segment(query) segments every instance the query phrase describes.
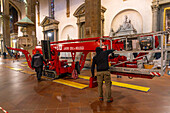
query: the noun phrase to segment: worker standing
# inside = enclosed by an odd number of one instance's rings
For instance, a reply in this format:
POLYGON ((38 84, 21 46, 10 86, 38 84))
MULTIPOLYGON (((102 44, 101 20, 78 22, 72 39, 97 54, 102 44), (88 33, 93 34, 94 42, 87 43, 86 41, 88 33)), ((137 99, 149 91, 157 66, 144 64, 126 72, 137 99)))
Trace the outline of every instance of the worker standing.
POLYGON ((96 50, 96 54, 93 58, 92 66, 91 69, 92 77, 94 77, 94 73, 95 65, 97 65, 97 76, 98 88, 99 100, 102 101, 103 101, 103 79, 105 82, 106 88, 106 92, 107 102, 112 102, 113 100, 113 98, 111 96, 111 80, 110 73, 108 69, 109 69, 108 59, 108 55, 113 52, 113 50, 109 50, 103 51, 103 49, 99 47, 97 47, 96 50))
POLYGON ((43 56, 38 52, 40 51, 36 51, 36 54, 32 57, 32 61, 31 64, 32 68, 36 68, 35 69, 37 76, 38 81, 42 80, 41 79, 43 68, 43 60, 46 64, 46 62, 43 58, 43 56))

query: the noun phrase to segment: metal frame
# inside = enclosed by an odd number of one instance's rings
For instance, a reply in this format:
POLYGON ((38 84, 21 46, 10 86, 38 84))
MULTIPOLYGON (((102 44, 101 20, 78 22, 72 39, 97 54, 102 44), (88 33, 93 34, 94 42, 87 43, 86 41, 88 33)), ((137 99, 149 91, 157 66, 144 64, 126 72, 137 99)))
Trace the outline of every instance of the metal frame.
MULTIPOLYGON (((125 39, 126 41, 126 50, 122 51, 114 51, 115 54, 126 53, 124 54, 129 53, 134 53, 138 52, 143 53, 149 53, 146 55, 140 56, 142 57, 147 56, 149 54, 155 53, 157 52, 161 52, 161 69, 144 69, 136 68, 120 67, 116 67, 116 65, 119 65, 130 61, 125 61, 117 64, 110 67, 110 71, 113 72, 127 73, 132 74, 139 74, 151 76, 151 74, 157 72, 155 73, 159 73, 154 75, 155 76, 163 76, 165 72, 166 66, 166 62, 164 66, 163 64, 164 60, 166 61, 167 59, 167 43, 166 45, 167 41, 166 42, 167 38, 167 33, 169 32, 164 31, 162 32, 150 33, 146 33, 134 35, 127 35, 115 37, 110 37, 113 39, 125 39), (143 51, 145 50, 138 50, 140 51, 135 50, 127 51, 127 43, 129 39, 133 39, 137 40, 141 39, 139 37, 144 35, 153 35, 154 38, 153 43, 154 48, 151 50, 143 51), (157 36, 161 36, 161 50, 154 50, 156 49, 155 46, 155 37, 157 36)), ((134 58, 133 60, 135 60, 134 58)))

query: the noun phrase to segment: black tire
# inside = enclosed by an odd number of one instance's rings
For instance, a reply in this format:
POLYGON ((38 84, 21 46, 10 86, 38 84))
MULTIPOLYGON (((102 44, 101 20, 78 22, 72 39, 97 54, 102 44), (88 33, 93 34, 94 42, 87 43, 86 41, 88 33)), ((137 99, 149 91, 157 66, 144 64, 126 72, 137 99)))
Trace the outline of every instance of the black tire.
POLYGON ((129 76, 128 77, 129 79, 133 79, 133 77, 129 76))
POLYGON ((75 65, 75 69, 76 69, 78 74, 80 74, 80 66, 78 60, 75 65))

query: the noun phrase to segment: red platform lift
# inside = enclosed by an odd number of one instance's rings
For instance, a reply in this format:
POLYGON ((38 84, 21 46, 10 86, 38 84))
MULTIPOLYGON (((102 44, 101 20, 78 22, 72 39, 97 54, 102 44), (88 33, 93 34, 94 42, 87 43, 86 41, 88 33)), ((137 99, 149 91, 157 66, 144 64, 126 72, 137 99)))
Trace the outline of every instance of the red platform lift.
MULTIPOLYGON (((110 37, 98 37, 92 38, 78 39, 61 41, 53 42, 50 43, 50 52, 51 58, 47 60, 47 64, 44 64, 45 70, 45 75, 54 78, 58 78, 59 76, 60 75, 68 73, 71 74, 75 69, 79 74, 82 69, 83 69, 85 62, 87 54, 91 52, 95 52, 96 47, 101 47, 105 50, 112 49, 114 49, 114 57, 113 55, 111 59, 109 56, 109 61, 111 65, 110 70, 111 74, 122 75, 131 77, 152 78, 155 76, 160 76, 164 74, 164 70, 163 60, 167 60, 162 56, 166 56, 163 54, 167 54, 166 48, 166 44, 163 44, 163 38, 167 39, 167 33, 163 32, 155 33, 147 33, 143 34, 129 35, 110 37), (138 66, 138 61, 141 61, 145 57, 150 54, 156 53, 160 51, 162 57, 161 61, 161 68, 160 70, 156 69, 145 69, 144 67, 140 68, 138 66), (59 52, 60 53, 62 52, 70 52, 72 57, 72 60, 71 65, 68 65, 68 61, 66 60, 60 60, 59 52), (133 40, 138 40, 139 46, 140 44, 140 49, 138 48, 140 50, 133 50, 131 47, 131 50, 128 50, 128 42, 133 40), (126 53, 135 53, 139 54, 135 58, 130 60, 127 58, 126 53), (76 54, 77 52, 81 52, 81 56, 80 56, 79 60, 75 60, 76 54), (161 40, 160 45, 157 37, 161 37, 159 39, 161 40), (158 50, 157 46, 158 47, 164 48, 159 50, 158 50), (121 54, 125 54, 125 55, 121 55, 121 54)), ((21 49, 8 47, 8 49, 24 52, 23 53, 25 56, 28 63, 28 65, 32 70, 31 63, 31 56, 29 52, 25 50, 21 49)), ((43 55, 42 46, 36 46, 34 50, 33 49, 33 54, 35 54, 37 50, 38 51, 43 55)), ((142 65, 147 64, 143 60, 142 65)), ((148 63, 152 61, 147 62, 148 63)))

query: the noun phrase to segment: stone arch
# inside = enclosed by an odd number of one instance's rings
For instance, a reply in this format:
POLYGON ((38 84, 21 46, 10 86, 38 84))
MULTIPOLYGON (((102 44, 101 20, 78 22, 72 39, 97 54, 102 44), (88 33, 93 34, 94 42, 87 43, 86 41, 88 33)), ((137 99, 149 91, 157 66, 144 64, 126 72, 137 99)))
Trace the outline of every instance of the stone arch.
POLYGON ((75 31, 75 29, 73 25, 68 25, 64 27, 61 33, 61 37, 60 40, 69 40, 77 38, 76 37, 76 33, 74 33, 75 31))
MULTIPOLYGON (((84 30, 85 22, 85 3, 83 3, 83 4, 79 6, 76 10, 73 15, 77 18, 78 32, 78 37, 80 38, 84 38, 85 37, 84 33, 85 35, 85 28, 84 30)), ((104 14, 106 10, 106 8, 102 6, 101 7, 101 25, 102 33, 100 34, 104 35, 104 14)))
POLYGON ((80 16, 85 14, 85 3, 83 3, 83 4, 79 6, 76 10, 73 15, 76 17, 80 16))
POLYGON ((18 5, 16 5, 11 1, 9 1, 9 5, 10 3, 12 7, 13 6, 16 10, 18 13, 20 19, 21 17, 21 10, 16 6, 18 5))
POLYGON ((143 19, 140 13, 137 11, 133 9, 127 9, 123 10, 116 14, 116 15, 113 19, 111 23, 111 29, 112 27, 114 31, 117 31, 121 24, 122 25, 124 21, 124 16, 127 15, 129 20, 131 20, 131 22, 134 27, 137 31, 138 33, 142 33, 143 31, 143 19))
MULTIPOLYGON (((84 20, 81 20, 81 18, 80 17, 85 16, 85 3, 83 3, 83 4, 79 6, 76 10, 73 15, 78 18, 79 16, 80 20, 80 22, 83 22, 81 21, 85 22, 85 17, 84 20)), ((106 10, 106 8, 102 6, 101 7, 101 19, 104 20, 104 13, 106 10)))

